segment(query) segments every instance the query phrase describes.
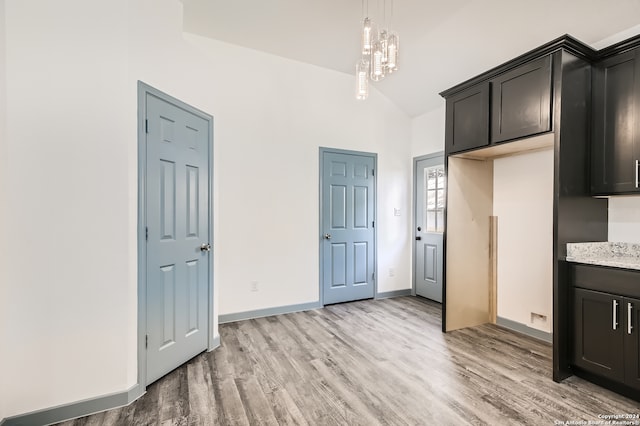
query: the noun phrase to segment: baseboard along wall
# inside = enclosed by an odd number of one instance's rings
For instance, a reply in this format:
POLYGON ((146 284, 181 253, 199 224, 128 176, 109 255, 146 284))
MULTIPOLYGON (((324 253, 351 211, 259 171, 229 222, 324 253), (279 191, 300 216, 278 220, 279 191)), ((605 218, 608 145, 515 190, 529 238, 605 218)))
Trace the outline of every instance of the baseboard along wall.
POLYGON ((500 326, 508 329, 543 341, 551 344, 553 340, 553 336, 552 333, 548 333, 537 329, 532 328, 524 324, 508 319, 498 316, 497 319, 496 324, 500 326))
POLYGON ((381 292, 376 294, 375 299, 381 299, 397 297, 411 296, 412 294, 412 289, 404 289, 402 290, 398 290, 385 292, 381 292))
POLYGON ((145 393, 141 386, 137 384, 126 391, 119 392, 83 400, 50 408, 43 409, 6 418, 0 424, 0 426, 37 426, 48 425, 93 414, 107 410, 125 406, 133 402, 145 393))
POLYGON ((219 318, 219 324, 234 322, 270 316, 291 313, 322 308, 322 306, 319 301, 315 302, 290 305, 247 311, 236 313, 220 315, 219 318))

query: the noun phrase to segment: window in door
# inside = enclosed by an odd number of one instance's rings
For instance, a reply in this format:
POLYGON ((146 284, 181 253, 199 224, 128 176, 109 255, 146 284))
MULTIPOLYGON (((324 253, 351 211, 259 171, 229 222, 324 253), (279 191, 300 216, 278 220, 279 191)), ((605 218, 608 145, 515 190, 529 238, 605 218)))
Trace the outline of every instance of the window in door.
POLYGON ((444 232, 444 213, 445 191, 445 187, 444 164, 424 169, 424 186, 426 194, 424 198, 424 210, 426 214, 423 216, 425 221, 424 226, 427 232, 436 232, 440 233, 444 232))

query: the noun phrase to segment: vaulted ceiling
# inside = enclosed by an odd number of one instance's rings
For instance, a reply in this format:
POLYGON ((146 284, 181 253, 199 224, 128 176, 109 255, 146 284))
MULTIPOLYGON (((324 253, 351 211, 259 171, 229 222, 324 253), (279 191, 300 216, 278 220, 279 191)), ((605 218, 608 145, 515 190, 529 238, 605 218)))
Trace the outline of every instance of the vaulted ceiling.
POLYGON ((387 2, 387 8, 394 2, 392 27, 400 34, 400 70, 374 86, 410 116, 417 116, 443 105, 439 92, 564 34, 569 34, 591 46, 625 30, 630 36, 639 31, 640 0, 365 0, 184 0, 184 31, 346 73, 352 74, 359 55, 359 31, 363 7, 368 2, 369 15, 377 19, 377 8, 387 2))

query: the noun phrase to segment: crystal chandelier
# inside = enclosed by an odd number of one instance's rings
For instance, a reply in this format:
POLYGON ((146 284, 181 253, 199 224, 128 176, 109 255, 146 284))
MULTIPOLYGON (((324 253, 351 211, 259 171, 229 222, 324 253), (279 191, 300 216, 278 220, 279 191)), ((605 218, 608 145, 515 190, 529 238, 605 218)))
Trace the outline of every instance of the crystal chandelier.
MULTIPOLYGON (((378 30, 376 24, 369 16, 369 7, 368 0, 362 0, 362 13, 363 17, 361 33, 361 58, 356 64, 356 99, 364 100, 368 97, 369 91, 369 81, 377 82, 383 80, 386 76, 398 70, 399 38, 397 34, 389 29, 387 18, 387 0, 383 0, 383 6, 382 17, 383 27, 378 30)), ((392 19, 393 11, 393 0, 390 0, 391 8, 390 14, 392 19)), ((381 0, 377 0, 378 6, 381 0)))

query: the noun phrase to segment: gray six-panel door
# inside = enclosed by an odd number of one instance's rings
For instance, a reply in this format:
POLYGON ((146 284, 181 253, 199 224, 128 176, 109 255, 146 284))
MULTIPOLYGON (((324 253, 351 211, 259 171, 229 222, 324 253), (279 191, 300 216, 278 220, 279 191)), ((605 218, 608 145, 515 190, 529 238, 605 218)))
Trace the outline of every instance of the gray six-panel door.
POLYGON ((323 304, 330 304, 374 297, 374 211, 375 201, 374 156, 370 154, 359 154, 322 151, 322 194, 321 231, 322 249, 323 304))
POLYGON ((207 349, 209 328, 208 321, 208 291, 210 246, 208 241, 210 220, 209 203, 209 125, 206 120, 151 94, 146 94, 147 125, 146 186, 147 257, 146 261, 147 291, 147 361, 146 384, 151 383, 203 351, 207 349))
POLYGON ((417 295, 442 303, 443 238, 444 223, 445 182, 443 156, 438 155, 416 161, 415 166, 414 186, 415 190, 415 257, 414 272, 415 290, 417 295))

